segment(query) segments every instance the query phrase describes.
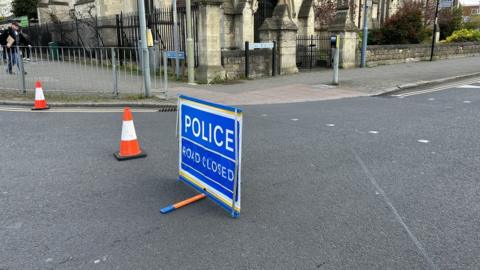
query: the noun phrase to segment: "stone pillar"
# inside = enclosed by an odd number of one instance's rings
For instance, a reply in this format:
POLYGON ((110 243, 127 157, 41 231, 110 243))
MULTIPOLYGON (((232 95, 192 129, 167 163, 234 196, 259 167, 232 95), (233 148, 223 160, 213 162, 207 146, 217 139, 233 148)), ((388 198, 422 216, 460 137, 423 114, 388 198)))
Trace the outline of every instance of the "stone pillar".
POLYGON ((358 40, 357 29, 353 21, 352 12, 349 7, 348 2, 350 0, 337 0, 337 11, 335 19, 331 26, 328 29, 331 34, 338 34, 340 37, 340 57, 339 66, 342 68, 351 68, 356 66, 356 56, 357 52, 358 40))
POLYGON ((260 33, 260 40, 263 42, 276 41, 278 50, 278 74, 288 74, 297 73, 298 69, 296 65, 296 44, 297 26, 289 16, 287 8, 289 8, 284 4, 278 4, 274 9, 272 17, 266 19, 259 29, 260 33))
POLYGON ((298 13, 297 19, 298 33, 299 36, 307 36, 314 35, 315 33, 315 22, 314 1, 312 0, 302 0, 301 3, 298 13))
POLYGON ((249 2, 245 1, 239 3, 235 9, 236 10, 235 15, 236 13, 235 20, 235 35, 236 47, 239 48, 244 49, 245 43, 246 41, 253 42, 254 40, 254 20, 253 11, 251 6, 249 2))
POLYGON ((223 49, 235 49, 236 47, 235 36, 235 13, 232 1, 225 1, 223 4, 224 19, 223 20, 223 49))
POLYGON ((220 37, 221 11, 220 6, 223 2, 223 0, 197 0, 194 2, 198 4, 198 30, 199 66, 196 71, 196 77, 199 82, 204 83, 209 83, 215 80, 220 80, 221 81, 225 79, 225 72, 221 64, 221 41, 220 37))

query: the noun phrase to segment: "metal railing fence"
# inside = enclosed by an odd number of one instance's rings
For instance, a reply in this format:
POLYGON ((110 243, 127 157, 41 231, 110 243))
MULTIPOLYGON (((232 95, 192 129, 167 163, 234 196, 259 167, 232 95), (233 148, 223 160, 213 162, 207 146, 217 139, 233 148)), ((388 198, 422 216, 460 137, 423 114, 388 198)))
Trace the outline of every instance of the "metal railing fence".
MULTIPOLYGON (((143 94, 143 75, 141 62, 142 60, 138 48, 130 47, 112 47, 108 48, 104 47, 99 48, 30 46, 18 48, 21 54, 17 53, 17 48, 11 50, 4 48, 2 52, 0 76, 0 89, 21 90, 34 90, 36 80, 40 80, 49 91, 56 91, 80 93, 109 93, 113 95, 124 94, 143 94), (13 65, 9 75, 9 59, 22 59, 24 75, 21 71, 21 65, 13 65)), ((150 68, 153 92, 162 92, 162 77, 163 73, 162 66, 162 51, 154 46, 150 51, 150 68)))
MULTIPOLYGON (((138 47, 138 42, 140 38, 139 29, 139 18, 137 12, 127 13, 122 13, 115 15, 98 17, 93 15, 82 16, 74 12, 70 14, 69 20, 39 24, 33 24, 23 29, 23 33, 26 34, 31 45, 38 46, 46 46, 51 42, 55 42, 62 46, 69 47, 138 47)), ((172 8, 163 6, 151 10, 146 14, 147 26, 152 32, 153 38, 159 45, 161 49, 173 51, 175 49, 174 40, 174 12, 172 8)), ((179 38, 179 48, 182 52, 186 50, 186 7, 178 7, 176 11, 177 13, 177 26, 179 38)), ((198 9, 197 5, 192 5, 192 36, 194 43, 195 63, 198 64, 198 9)))

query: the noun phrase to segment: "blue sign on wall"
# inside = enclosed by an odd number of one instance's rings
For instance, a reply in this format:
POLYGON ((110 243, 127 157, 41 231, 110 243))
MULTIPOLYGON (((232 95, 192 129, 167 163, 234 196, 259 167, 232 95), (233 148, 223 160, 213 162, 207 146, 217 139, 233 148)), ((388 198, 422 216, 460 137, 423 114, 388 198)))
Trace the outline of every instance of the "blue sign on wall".
POLYGON ((179 99, 178 117, 179 143, 179 171, 180 179, 187 183, 208 196, 227 210, 236 218, 240 213, 241 153, 242 113, 240 109, 212 103, 181 95, 179 99))
POLYGON ((185 58, 185 53, 183 51, 179 51, 177 54, 175 51, 166 51, 166 55, 168 59, 176 59, 177 57, 177 55, 180 60, 184 60, 185 58))

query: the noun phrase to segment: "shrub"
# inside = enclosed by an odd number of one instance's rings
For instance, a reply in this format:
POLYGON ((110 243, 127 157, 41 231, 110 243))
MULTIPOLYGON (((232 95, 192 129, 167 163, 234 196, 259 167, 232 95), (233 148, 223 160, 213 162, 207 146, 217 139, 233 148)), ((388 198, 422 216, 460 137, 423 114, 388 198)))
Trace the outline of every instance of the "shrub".
POLYGON ((463 9, 460 5, 460 7, 449 8, 441 9, 439 13, 439 21, 440 35, 440 39, 443 40, 450 36, 453 32, 462 28, 463 17, 462 15, 463 9))
POLYGON ((379 45, 383 44, 383 37, 381 29, 371 29, 373 30, 369 30, 368 37, 368 41, 367 39, 368 44, 373 45, 379 45))
POLYGON ((446 41, 449 42, 461 42, 476 41, 480 41, 480 31, 478 30, 465 29, 461 29, 454 32, 451 36, 447 37, 446 41))
POLYGON ((479 30, 480 28, 480 16, 478 15, 474 16, 471 16, 468 21, 463 24, 463 28, 470 29, 474 29, 479 30))
POLYGON ((423 19, 422 4, 418 2, 409 2, 404 3, 402 7, 392 16, 388 18, 380 29, 380 33, 375 33, 372 37, 372 42, 377 41, 382 44, 416 44, 420 43, 425 39, 427 34, 424 26, 423 19))

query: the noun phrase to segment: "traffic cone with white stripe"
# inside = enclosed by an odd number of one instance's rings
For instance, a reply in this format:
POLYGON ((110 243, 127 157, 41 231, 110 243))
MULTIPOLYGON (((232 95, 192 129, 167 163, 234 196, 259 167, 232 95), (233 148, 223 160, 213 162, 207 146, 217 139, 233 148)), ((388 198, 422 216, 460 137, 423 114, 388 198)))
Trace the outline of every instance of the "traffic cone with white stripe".
POLYGON ((42 110, 49 109, 49 107, 46 102, 43 92, 42 86, 40 81, 37 81, 35 87, 35 95, 34 108, 33 106, 32 110, 42 110))
POLYGON ((120 151, 113 154, 119 161, 131 159, 138 158, 146 157, 147 155, 140 147, 137 138, 134 125, 132 114, 129 107, 124 109, 122 130, 120 146, 120 151))

